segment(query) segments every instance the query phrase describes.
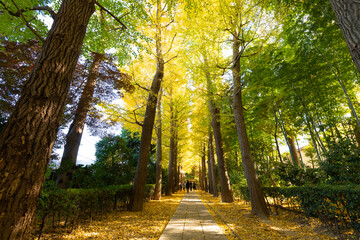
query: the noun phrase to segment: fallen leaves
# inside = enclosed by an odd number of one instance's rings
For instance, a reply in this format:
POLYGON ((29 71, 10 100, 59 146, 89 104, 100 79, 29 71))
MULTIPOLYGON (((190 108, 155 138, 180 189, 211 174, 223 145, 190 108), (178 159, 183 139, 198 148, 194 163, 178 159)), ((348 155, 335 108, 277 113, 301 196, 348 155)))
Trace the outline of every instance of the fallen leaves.
POLYGON ((70 229, 61 229, 61 231, 44 233, 42 239, 56 239, 60 240, 67 239, 125 239, 158 239, 177 208, 184 195, 184 192, 179 192, 169 197, 165 196, 159 201, 152 200, 144 204, 144 209, 140 212, 118 211, 113 211, 102 216, 95 216, 90 225, 88 221, 78 223, 77 227, 69 233, 70 229))
POLYGON ((304 239, 308 240, 317 239, 328 240, 337 238, 325 233, 322 229, 320 223, 315 219, 307 219, 305 220, 294 213, 285 211, 280 211, 278 215, 273 215, 267 220, 263 220, 250 214, 251 210, 251 206, 242 202, 226 203, 222 203, 220 198, 214 198, 210 194, 203 192, 198 192, 199 196, 216 221, 222 228, 228 239, 247 239, 251 240, 264 239, 270 240, 287 239, 304 239))

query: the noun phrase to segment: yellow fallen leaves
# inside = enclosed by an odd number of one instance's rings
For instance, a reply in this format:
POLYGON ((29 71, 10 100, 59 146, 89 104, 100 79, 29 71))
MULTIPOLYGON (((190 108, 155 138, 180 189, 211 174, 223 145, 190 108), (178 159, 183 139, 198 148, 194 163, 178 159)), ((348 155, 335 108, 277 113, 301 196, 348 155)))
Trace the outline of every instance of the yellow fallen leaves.
POLYGON ((278 215, 272 214, 269 220, 263 220, 250 214, 251 210, 250 205, 242 202, 226 203, 222 203, 220 198, 214 198, 210 194, 203 192, 198 192, 201 199, 216 221, 222 228, 228 239, 241 239, 258 240, 299 239, 304 240, 321 239, 323 240, 338 239, 327 234, 322 230, 320 223, 315 219, 304 219, 294 213, 280 210, 278 215))
POLYGON ((159 201, 152 200, 145 203, 143 211, 139 212, 115 211, 99 216, 94 217, 94 219, 90 225, 88 221, 79 224, 71 233, 67 233, 69 229, 62 229, 62 231, 43 234, 42 239, 113 239, 135 239, 139 240, 144 239, 158 239, 177 208, 184 195, 184 192, 179 192, 170 197, 165 196, 159 201))

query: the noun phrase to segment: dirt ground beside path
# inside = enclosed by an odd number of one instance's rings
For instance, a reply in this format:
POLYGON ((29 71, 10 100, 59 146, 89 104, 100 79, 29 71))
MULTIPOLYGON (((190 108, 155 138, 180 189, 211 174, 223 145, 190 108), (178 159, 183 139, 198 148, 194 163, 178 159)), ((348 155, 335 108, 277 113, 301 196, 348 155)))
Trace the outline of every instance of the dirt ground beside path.
POLYGON ((162 200, 158 201, 152 200, 144 204, 144 210, 140 212, 114 211, 108 213, 101 217, 94 217, 93 221, 89 225, 89 221, 80 222, 75 229, 70 232, 70 229, 58 227, 58 228, 52 230, 50 229, 44 233, 41 239, 55 239, 59 240, 68 239, 124 239, 135 239, 139 240, 146 239, 158 239, 177 208, 185 193, 186 192, 179 192, 170 197, 162 196, 162 200))
POLYGON ((279 212, 279 215, 271 215, 270 220, 262 220, 257 217, 250 216, 251 209, 249 204, 245 204, 242 202, 226 203, 222 203, 220 197, 216 198, 209 194, 204 192, 198 191, 199 196, 217 222, 223 229, 228 239, 258 240, 278 240, 283 239, 320 240, 327 240, 338 239, 326 231, 318 220, 314 219, 306 219, 294 213, 287 211, 283 211, 279 212))

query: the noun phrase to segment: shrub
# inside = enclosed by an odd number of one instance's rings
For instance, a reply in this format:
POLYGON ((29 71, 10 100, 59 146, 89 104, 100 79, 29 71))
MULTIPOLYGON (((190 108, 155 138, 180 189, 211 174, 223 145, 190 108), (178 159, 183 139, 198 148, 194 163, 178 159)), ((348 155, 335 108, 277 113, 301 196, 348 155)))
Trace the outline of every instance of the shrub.
MULTIPOLYGON (((120 207, 126 209, 129 203, 132 186, 130 185, 114 185, 101 188, 83 189, 57 189, 54 182, 50 181, 45 182, 38 206, 37 211, 38 218, 40 222, 38 230, 40 236, 49 216, 52 216, 52 225, 55 226, 55 221, 58 226, 62 220, 66 226, 69 222, 73 224, 79 217, 91 219, 96 214, 101 214, 104 212, 120 207)), ((149 200, 154 191, 154 184, 147 184, 145 190, 145 198, 149 200)))
MULTIPOLYGON (((281 204, 285 201, 287 201, 288 205, 294 209, 302 211, 305 215, 319 218, 321 220, 329 227, 329 229, 338 234, 341 234, 341 230, 352 229, 354 230, 354 235, 359 237, 360 231, 360 185, 341 185, 337 186, 325 185, 320 185, 318 186, 281 187, 276 188, 272 187, 267 187, 263 188, 264 195, 268 199, 273 199, 276 204, 281 204)), ((246 187, 242 187, 240 191, 245 197, 244 200, 249 198, 248 192, 246 187)))
POLYGON ((327 177, 327 183, 332 184, 360 184, 360 149, 355 145, 348 140, 344 140, 339 142, 332 144, 329 149, 325 154, 325 161, 320 163, 320 167, 325 173, 327 177))

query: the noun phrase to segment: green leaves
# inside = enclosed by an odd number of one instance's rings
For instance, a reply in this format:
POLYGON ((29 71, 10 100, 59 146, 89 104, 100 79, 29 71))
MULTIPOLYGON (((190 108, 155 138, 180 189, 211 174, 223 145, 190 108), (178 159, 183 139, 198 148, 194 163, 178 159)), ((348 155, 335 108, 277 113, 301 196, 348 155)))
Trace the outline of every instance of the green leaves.
POLYGON ((7 40, 12 41, 17 41, 25 43, 28 40, 35 38, 37 38, 33 31, 31 31, 29 27, 26 27, 26 23, 27 24, 36 31, 37 34, 44 39, 45 39, 48 30, 45 18, 45 16, 49 17, 50 16, 49 12, 45 11, 39 12, 33 8, 41 6, 45 6, 50 1, 34 0, 36 1, 28 0, 17 0, 15 1, 0 1, 0 11, 2 12, 0 15, 0 35, 5 36, 7 40))

